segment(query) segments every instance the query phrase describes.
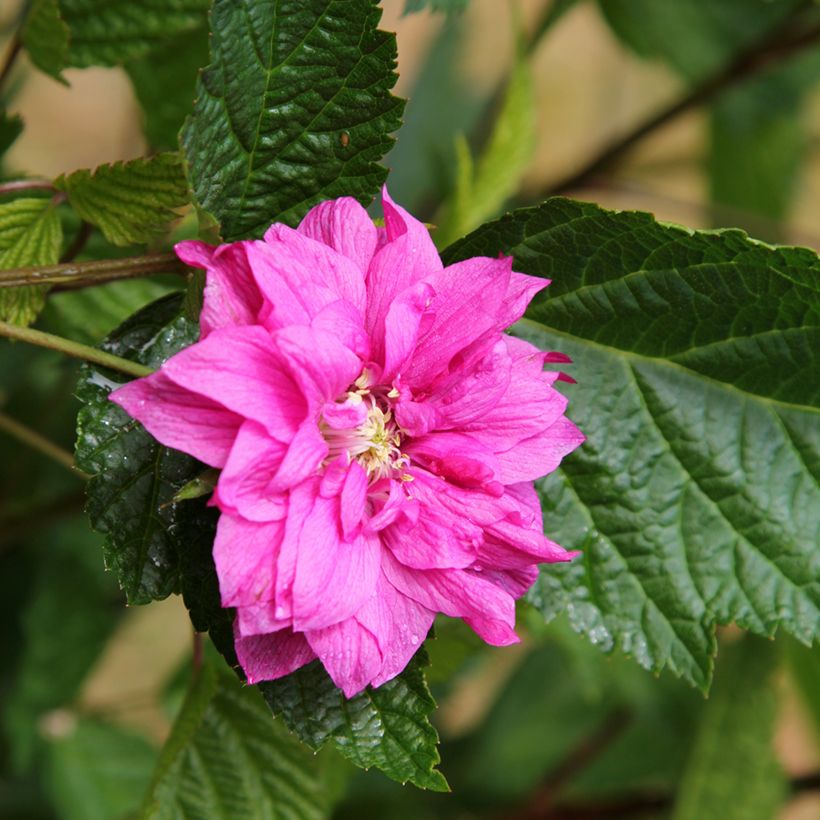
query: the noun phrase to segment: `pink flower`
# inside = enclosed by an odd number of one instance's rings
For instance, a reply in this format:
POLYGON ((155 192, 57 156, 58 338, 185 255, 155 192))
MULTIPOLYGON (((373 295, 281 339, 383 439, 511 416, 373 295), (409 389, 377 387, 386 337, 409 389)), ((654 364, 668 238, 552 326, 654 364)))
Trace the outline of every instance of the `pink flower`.
POLYGON ((236 608, 235 637, 237 655, 250 683, 282 677, 317 657, 349 698, 369 684, 377 686, 401 672, 426 636, 437 612, 462 619, 488 644, 515 643, 515 602, 535 581, 538 563, 570 560, 572 554, 545 538, 534 480, 552 471, 584 438, 564 414, 567 399, 552 387, 560 373, 542 370, 544 363, 568 361, 503 333, 548 281, 513 272, 511 258, 472 258, 444 268, 424 225, 383 194, 385 228, 377 228, 357 201, 345 197, 313 207, 296 230, 274 223, 261 241, 238 242, 214 248, 197 241, 177 245, 179 258, 208 272, 199 342, 171 357, 157 372, 114 391, 112 398, 162 443, 222 470, 213 499, 221 513, 213 552, 224 606, 236 608))

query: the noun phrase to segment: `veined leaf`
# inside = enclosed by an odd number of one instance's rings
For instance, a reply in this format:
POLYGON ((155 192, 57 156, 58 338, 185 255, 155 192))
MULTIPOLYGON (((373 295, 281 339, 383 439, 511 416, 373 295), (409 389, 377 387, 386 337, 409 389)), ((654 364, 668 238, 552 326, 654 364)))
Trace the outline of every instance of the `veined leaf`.
MULTIPOLYGON (((165 597, 179 588, 178 559, 172 533, 178 510, 171 501, 178 490, 202 471, 203 467, 195 460, 179 452, 163 447, 107 397, 126 378, 96 366, 84 365, 76 394, 82 403, 77 422, 76 464, 93 476, 87 484, 88 499, 87 510, 93 527, 106 536, 104 551, 106 565, 114 571, 130 603, 144 603, 165 597)), ((175 352, 197 340, 200 328, 181 315, 182 295, 174 294, 150 305, 134 315, 113 332, 102 346, 106 351, 156 367, 175 352)))
POLYGON ((155 46, 174 35, 192 31, 203 23, 210 0, 59 0, 62 16, 70 31, 69 64, 79 67, 95 65, 119 65, 147 54, 155 46))
POLYGON ((607 650, 618 645, 652 671, 667 668, 704 688, 711 678, 715 623, 735 622, 759 634, 772 635, 779 625, 806 643, 815 639, 820 621, 820 556, 818 552, 820 455, 817 443, 820 333, 819 258, 809 249, 771 247, 749 239, 741 231, 695 232, 656 222, 649 214, 609 212, 594 205, 556 198, 484 226, 443 253, 447 264, 473 255, 513 254, 517 270, 554 280, 550 288, 536 298, 516 332, 543 348, 569 353, 578 384, 568 388, 571 415, 588 439, 542 486, 546 533, 568 547, 583 549, 583 555, 568 565, 545 567, 529 598, 548 619, 565 609, 574 627, 607 650))
POLYGON ((318 820, 328 815, 329 808, 319 760, 273 720, 263 700, 254 687, 243 687, 235 677, 206 663, 195 679, 160 758, 153 782, 146 797, 142 815, 144 819, 210 820, 215 817, 234 818, 292 818, 296 820, 318 820))
POLYGON ((679 790, 672 820, 769 820, 774 817, 785 796, 786 784, 772 746, 778 698, 773 683, 777 654, 774 645, 745 635, 737 644, 723 646, 717 667, 715 687, 705 707, 701 722, 679 790))
POLYGON ((83 169, 60 177, 53 184, 67 194, 70 204, 81 218, 99 227, 111 244, 124 245, 148 242, 164 229, 175 216, 174 211, 190 202, 180 154, 174 153, 162 153, 150 158, 99 166, 93 171, 83 169))
POLYGON ((526 55, 519 46, 510 76, 503 104, 498 114, 490 140, 476 167, 474 168, 469 146, 463 135, 457 140, 456 153, 458 164, 455 189, 440 221, 435 237, 438 244, 445 246, 474 229, 487 219, 497 214, 507 200, 518 188, 522 176, 532 158, 536 135, 536 121, 532 79, 526 55))
POLYGON ((274 220, 294 224, 316 201, 349 194, 368 204, 387 174, 378 162, 394 141, 388 134, 399 126, 403 102, 389 94, 395 82, 395 36, 376 29, 381 12, 374 0, 215 0, 211 15, 211 65, 200 75, 194 112, 182 134, 189 167, 189 177, 198 205, 219 220, 226 241, 260 235, 274 220))
POLYGON ((61 17, 59 0, 34 0, 28 12, 21 33, 21 40, 33 63, 42 71, 62 83, 67 84, 62 75, 62 70, 66 67, 69 47, 69 29, 61 17))
MULTIPOLYGON (((0 270, 39 264, 53 264, 58 261, 62 240, 61 223, 54 206, 49 199, 22 198, 0 205, 0 270)), ((31 324, 45 303, 46 286, 26 286, 17 288, 0 288, 0 319, 22 325, 31 324)))

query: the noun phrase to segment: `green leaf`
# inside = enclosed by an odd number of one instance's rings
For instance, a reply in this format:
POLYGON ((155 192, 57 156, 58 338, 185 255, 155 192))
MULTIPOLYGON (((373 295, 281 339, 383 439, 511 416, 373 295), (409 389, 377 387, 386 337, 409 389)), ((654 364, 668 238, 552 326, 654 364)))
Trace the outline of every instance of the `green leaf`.
POLYGON ((105 575, 99 556, 97 538, 89 535, 87 525, 82 517, 75 517, 73 522, 48 529, 40 537, 25 546, 35 554, 36 566, 31 591, 20 612, 22 653, 16 671, 14 687, 5 698, 3 720, 16 766, 21 769, 29 765, 39 739, 38 724, 43 714, 71 702, 118 621, 119 605, 115 606, 111 579, 105 575))
POLYGON ((93 172, 85 169, 61 176, 54 183, 57 188, 67 194, 70 204, 81 218, 99 227, 109 242, 120 246, 148 242, 164 231, 170 221, 176 217, 174 210, 184 206, 190 201, 181 156, 177 153, 161 153, 150 158, 99 166, 93 172))
POLYGON ((176 818, 188 820, 216 818, 286 817, 301 820, 325 818, 329 812, 324 781, 318 759, 287 733, 272 717, 255 687, 243 687, 235 677, 205 664, 195 679, 161 756, 154 779, 146 797, 142 815, 144 819, 176 818))
POLYGON ((35 66, 63 84, 67 85, 61 71, 67 66, 69 46, 69 28, 61 18, 59 0, 34 0, 27 15, 21 34, 21 40, 35 66))
POLYGON ((607 22, 622 42, 642 57, 662 59, 689 80, 697 80, 721 68, 738 52, 751 46, 769 31, 782 23, 792 11, 802 4, 802 0, 781 0, 775 3, 768 0, 676 0, 672 3, 659 3, 654 0, 598 0, 599 7, 607 22))
MULTIPOLYGON (((123 411, 108 399, 109 392, 128 379, 96 366, 83 365, 76 395, 82 404, 77 421, 76 464, 93 476, 87 484, 88 501, 87 510, 93 528, 106 536, 104 551, 106 566, 114 571, 130 603, 144 603, 165 597, 179 588, 178 559, 172 532, 178 513, 177 505, 169 503, 180 488, 202 471, 202 465, 182 453, 163 447, 123 411)), ((102 349, 156 368, 169 356, 198 339, 199 327, 180 315, 182 296, 174 294, 150 305, 130 318, 108 337, 102 349)))
MULTIPOLYGON (((24 266, 53 264, 58 261, 62 240, 62 230, 60 220, 52 203, 47 199, 24 198, 0 205, 0 271, 24 266)), ((28 326, 35 318, 45 303, 46 286, 28 286, 24 287, 0 289, 0 320, 28 326)))
POLYGON ((10 115, 4 107, 0 106, 0 159, 23 131, 23 122, 21 117, 17 114, 10 115))
POLYGON ((204 20, 201 26, 166 40, 145 55, 125 64, 125 68, 131 80, 144 115, 144 131, 149 144, 153 149, 172 150, 178 148, 178 135, 184 121, 192 110, 198 70, 208 62, 208 29, 204 20))
POLYGON ((584 554, 569 565, 544 567, 530 598, 548 620, 565 609, 574 628, 608 651, 617 645, 654 672, 666 668, 705 688, 711 676, 715 624, 733 622, 762 635, 772 635, 779 625, 806 643, 815 639, 820 621, 820 582, 817 559, 820 455, 816 444, 819 345, 818 255, 804 248, 774 248, 749 239, 741 231, 695 232, 655 222, 649 214, 609 212, 594 205, 556 198, 484 226, 443 253, 446 263, 476 255, 513 254, 517 270, 554 280, 552 286, 535 300, 515 332, 544 349, 560 350, 574 358, 569 414, 587 435, 587 442, 541 485, 546 532, 568 548, 582 549, 584 554))
POLYGON ((381 12, 374 0, 215 0, 211 15, 211 64, 199 78, 195 108, 182 133, 189 167, 189 177, 198 205, 219 220, 226 241, 260 235, 274 221, 295 224, 313 204, 325 199, 349 194, 367 205, 387 175, 378 162, 394 141, 388 134, 399 126, 403 102, 389 93, 395 82, 396 37, 376 29, 381 12))
POLYGON ((722 647, 714 690, 706 706, 680 787, 672 820, 770 820, 775 816, 786 794, 786 785, 772 746, 778 698, 773 683, 777 654, 775 646, 745 635, 735 644, 722 647))
POLYGON ((46 769, 45 787, 61 820, 108 820, 131 817, 140 804, 141 799, 150 780, 158 752, 150 742, 138 734, 94 719, 76 719, 69 712, 59 716, 59 721, 52 721, 52 732, 46 769))
MULTIPOLYGON (((422 669, 427 659, 417 656, 402 674, 375 690, 369 689, 349 700, 335 686, 318 660, 280 680, 258 685, 270 707, 302 741, 317 750, 331 741, 339 752, 358 766, 365 768, 374 766, 393 779, 436 791, 447 791, 445 778, 434 768, 439 761, 437 732, 428 720, 436 705, 427 687, 422 669)), ((237 666, 233 643, 232 624, 234 613, 221 607, 219 589, 212 553, 217 511, 205 506, 204 498, 180 503, 177 515, 177 549, 180 556, 183 597, 196 630, 207 632, 230 665, 237 666)))
POLYGON ((437 243, 444 246, 463 236, 499 212, 508 198, 517 191, 522 177, 532 158, 536 139, 536 113, 532 78, 525 51, 519 46, 510 76, 503 104, 498 114, 489 142, 474 171, 469 145, 463 135, 457 140, 456 153, 458 164, 455 190, 445 209, 435 236, 437 243))
POLYGON ((298 737, 314 749, 318 749, 331 740, 342 755, 361 768, 377 767, 394 780, 438 792, 449 791, 446 780, 435 767, 439 763, 438 734, 428 719, 435 707, 435 702, 429 692, 422 669, 428 662, 422 651, 411 662, 401 675, 375 689, 370 688, 349 700, 334 685, 318 660, 280 680, 261 684, 260 688, 275 715, 280 715, 298 737))
POLYGON ((469 4, 469 0, 405 0, 404 13, 405 15, 418 12, 426 8, 433 12, 442 12, 451 14, 465 10, 469 4))
POLYGON ((93 65, 120 65, 130 60, 144 56, 160 43, 176 35, 192 31, 203 24, 210 0, 59 0, 62 16, 70 31, 70 64, 81 68, 93 65))

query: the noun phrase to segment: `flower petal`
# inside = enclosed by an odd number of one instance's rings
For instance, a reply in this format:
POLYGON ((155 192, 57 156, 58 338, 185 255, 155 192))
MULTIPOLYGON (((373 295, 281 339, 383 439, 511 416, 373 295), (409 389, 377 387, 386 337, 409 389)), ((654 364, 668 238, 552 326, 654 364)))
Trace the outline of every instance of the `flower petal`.
POLYGON ((264 681, 277 679, 289 674, 313 660, 316 656, 303 635, 289 630, 282 630, 270 634, 245 637, 236 635, 235 646, 238 660, 245 673, 248 683, 253 684, 264 681))
POLYGON ((508 484, 534 480, 548 474, 556 469, 563 458, 583 443, 585 437, 577 427, 566 417, 562 416, 550 426, 539 433, 519 442, 506 451, 496 453, 500 465, 502 482, 508 484))
POLYGON ((129 382, 111 393, 109 398, 124 409, 131 416, 141 422, 152 436, 166 446, 182 451, 213 467, 224 467, 243 419, 240 415, 227 409, 219 403, 190 391, 172 381, 160 370, 146 377, 129 382))

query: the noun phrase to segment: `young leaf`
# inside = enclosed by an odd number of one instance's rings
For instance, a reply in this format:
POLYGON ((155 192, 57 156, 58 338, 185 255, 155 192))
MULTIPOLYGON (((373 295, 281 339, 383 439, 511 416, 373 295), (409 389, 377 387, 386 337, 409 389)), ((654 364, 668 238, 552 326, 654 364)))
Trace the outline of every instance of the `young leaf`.
POLYGON ((435 237, 438 244, 445 246, 474 229, 487 219, 497 214, 507 200, 518 188, 521 178, 531 159, 535 147, 536 125, 532 78, 525 52, 519 46, 510 76, 503 104, 498 114, 490 141, 474 170, 469 145, 462 135, 456 145, 458 168, 455 189, 440 221, 435 237))
POLYGON ((62 75, 62 70, 67 66, 69 45, 69 29, 61 17, 59 0, 34 0, 27 15, 21 34, 21 40, 31 60, 40 70, 62 83, 68 85, 62 75))
POLYGON ((587 435, 587 442, 542 485, 546 531, 564 545, 585 552, 571 564, 545 567, 530 597, 548 620, 566 609, 573 626, 607 651, 617 645, 655 672, 665 667, 702 687, 709 685, 716 623, 734 622, 759 634, 772 635, 779 625, 806 643, 815 639, 820 623, 820 580, 815 552, 820 504, 817 438, 817 358, 820 347, 819 258, 806 248, 774 248, 749 239, 741 231, 695 232, 655 222, 649 214, 608 212, 593 205, 556 198, 484 226, 443 253, 447 264, 473 255, 513 254, 516 270, 552 279, 553 285, 535 300, 516 331, 543 349, 559 350, 573 357, 570 415, 587 435))
POLYGON ((145 819, 209 820, 213 818, 285 817, 303 820, 326 818, 329 808, 319 760, 287 733, 271 716, 260 695, 253 687, 243 687, 235 677, 206 663, 196 677, 163 751, 141 815, 145 819))
MULTIPOLYGON (((0 205, 0 270, 39 264, 53 264, 58 261, 62 240, 62 230, 60 220, 52 203, 47 199, 23 198, 0 205)), ((0 288, 0 320, 27 326, 34 320, 44 304, 47 286, 26 286, 15 288, 0 288)))
POLYGON ((221 222, 223 238, 230 240, 260 235, 274 220, 294 224, 315 202, 348 194, 368 204, 387 174, 378 162, 394 141, 388 134, 399 126, 403 102, 389 94, 395 82, 396 37, 376 29, 381 12, 374 0, 215 0, 211 14, 211 63, 198 80, 196 105, 182 136, 189 167, 189 177, 198 205, 221 222))
POLYGON ((175 216, 174 209, 178 209, 190 202, 180 154, 174 153, 161 153, 150 158, 99 166, 93 171, 83 169, 60 177, 53 184, 67 194, 70 204, 81 218, 99 227, 108 241, 118 246, 148 242, 162 232, 175 216))
POLYGON ((776 816, 786 792, 786 784, 772 747, 773 733, 778 701, 773 682, 777 653, 773 644, 745 635, 735 644, 722 647, 714 690, 704 710, 701 722, 679 790, 673 820, 768 820, 776 816))
POLYGON ((191 31, 202 24, 209 6, 209 0, 112 0, 60 0, 61 15, 70 29, 70 64, 81 68, 93 65, 119 65, 144 55, 160 43, 175 35, 191 31))
MULTIPOLYGON (((77 422, 76 464, 93 476, 87 486, 88 499, 87 510, 93 527, 106 536, 104 550, 106 565, 114 571, 130 603, 144 603, 165 597, 179 588, 178 559, 171 531, 176 521, 177 505, 170 503, 177 491, 204 469, 192 458, 162 446, 107 397, 125 378, 96 366, 83 365, 76 395, 82 403, 77 422)), ((182 295, 174 294, 146 307, 130 318, 108 337, 102 348, 110 352, 155 367, 175 352, 198 339, 199 327, 180 314, 182 295)))

